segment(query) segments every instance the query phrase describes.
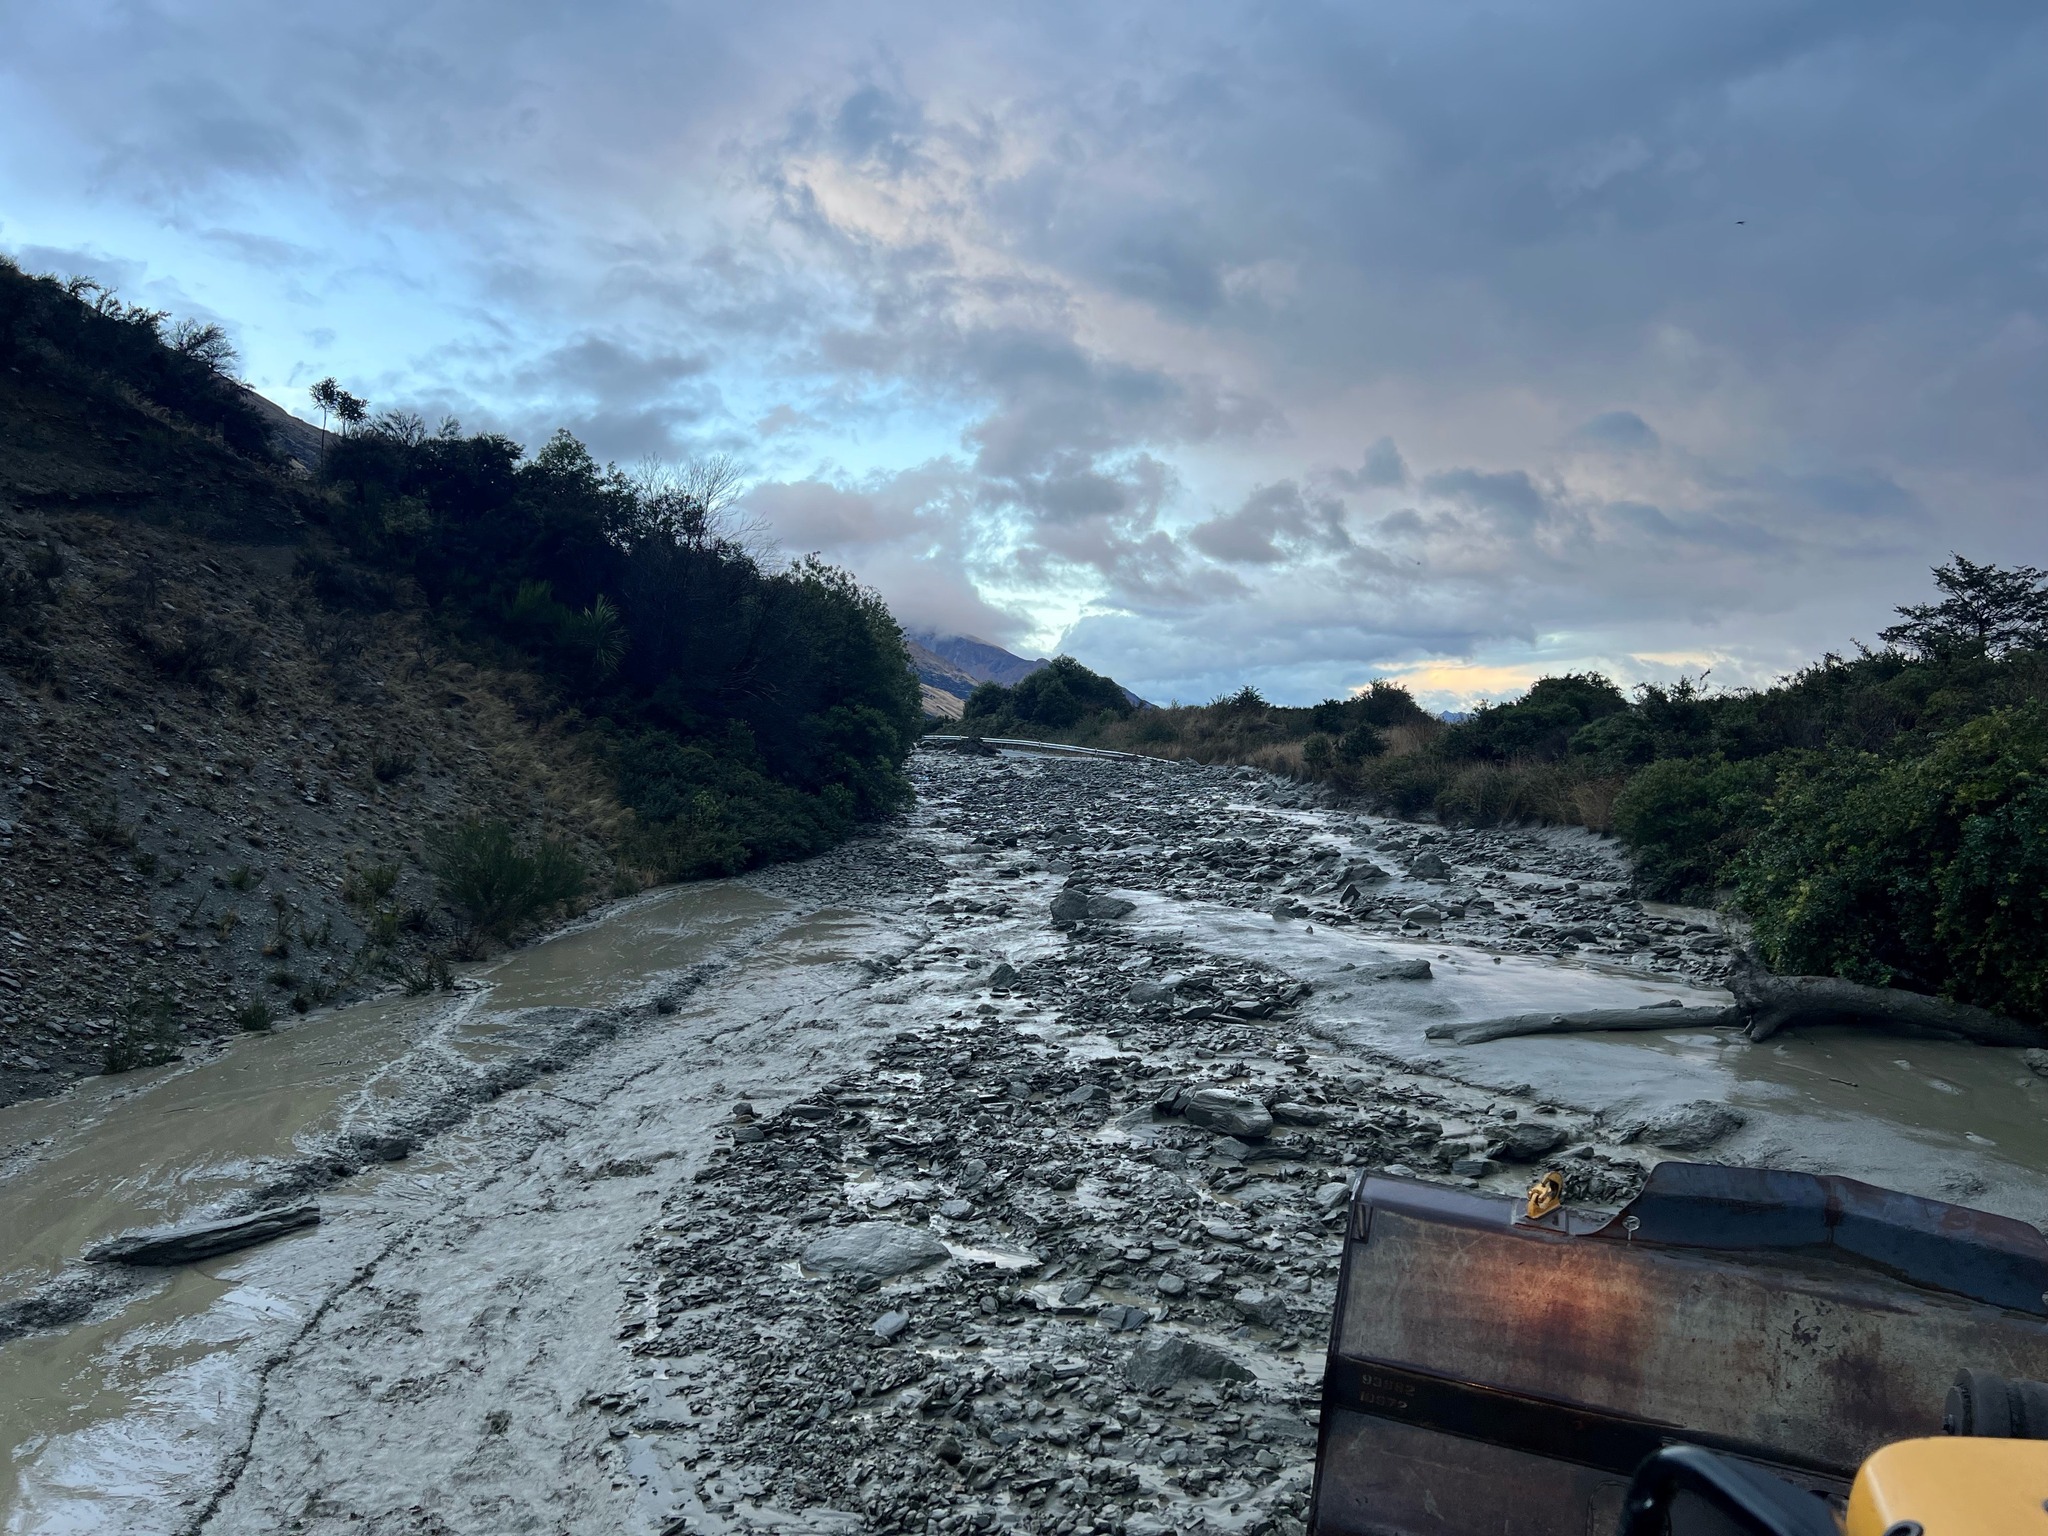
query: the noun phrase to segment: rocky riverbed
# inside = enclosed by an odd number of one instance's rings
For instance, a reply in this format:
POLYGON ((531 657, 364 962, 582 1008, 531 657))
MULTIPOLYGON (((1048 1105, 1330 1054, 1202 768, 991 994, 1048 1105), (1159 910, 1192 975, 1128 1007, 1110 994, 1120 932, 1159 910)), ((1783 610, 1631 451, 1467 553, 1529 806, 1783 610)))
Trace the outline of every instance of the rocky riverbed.
MULTIPOLYGON (((1575 1202, 1616 1205, 1662 1155, 1783 1161, 1843 1154, 1764 1090, 1737 1107, 1725 1041, 1552 1042, 1442 1053, 1423 1024, 1575 1000, 1629 1008, 1712 998, 1728 948, 1710 918, 1635 903, 1609 850, 1590 838, 1402 825, 1331 809, 1262 775, 1161 763, 919 754, 920 803, 909 824, 820 860, 693 892, 749 903, 709 944, 661 954, 608 935, 694 922, 656 899, 472 976, 447 1019, 425 1015, 336 1111, 266 1153, 221 1147, 151 1173, 165 1221, 321 1199, 318 1227, 174 1276, 128 1270, 118 1288, 69 1263, 5 1275, 15 1297, 84 1297, 64 1319, 46 1311, 0 1357, 32 1391, 11 1425, 16 1478, 6 1529, 643 1532, 815 1531, 1296 1534, 1311 1480, 1316 1402, 1348 1182, 1372 1168, 1509 1190, 1556 1166, 1575 1202), (112 1405, 75 1387, 91 1371, 129 1393, 112 1405)), ((1921 1169, 1926 1194, 1968 1177, 2010 1206, 2042 1205, 2042 1171, 1959 1152, 1937 1163, 1911 1125, 1868 1155, 1921 1169)), ((0 1202, 52 1186, 88 1131, 6 1140, 0 1202)), ((2039 1115, 2038 1078, 1989 1051, 1984 1114, 2039 1115)), ((255 1049, 329 1050, 351 1015, 266 1042, 255 1049)), ((150 1087, 105 1114, 147 1114, 150 1087)))

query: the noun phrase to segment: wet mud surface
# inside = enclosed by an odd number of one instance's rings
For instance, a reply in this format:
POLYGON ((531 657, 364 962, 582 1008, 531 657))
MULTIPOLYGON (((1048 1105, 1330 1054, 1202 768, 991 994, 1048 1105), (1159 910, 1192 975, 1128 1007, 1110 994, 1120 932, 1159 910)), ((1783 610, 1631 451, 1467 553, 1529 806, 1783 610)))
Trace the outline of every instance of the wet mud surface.
POLYGON ((1837 1171, 2042 1221, 2048 1214, 2047 1086, 2010 1051, 1838 1036, 1748 1044, 1720 1031, 1510 1041, 1448 1050, 1428 1026, 1540 1009, 1714 1003, 1728 944, 1710 915, 1633 904, 1610 853, 1592 839, 1413 827, 1320 808, 1259 777, 1146 762, 919 757, 921 802, 909 825, 804 865, 656 895, 467 977, 460 997, 345 1009, 207 1061, 0 1116, 0 1434, 6 1531, 696 1532, 1299 1532, 1347 1180, 1372 1167, 1510 1191, 1557 1166, 1575 1202, 1616 1205, 1667 1155, 1837 1171), (320 1225, 253 1249, 167 1270, 79 1263, 84 1248, 122 1230, 315 1199, 320 1225))

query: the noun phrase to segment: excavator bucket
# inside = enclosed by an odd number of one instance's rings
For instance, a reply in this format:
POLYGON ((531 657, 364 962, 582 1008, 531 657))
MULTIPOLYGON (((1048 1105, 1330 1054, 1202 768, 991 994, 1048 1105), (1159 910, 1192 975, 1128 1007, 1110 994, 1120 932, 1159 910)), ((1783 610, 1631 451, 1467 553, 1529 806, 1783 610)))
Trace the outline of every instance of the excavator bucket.
MULTIPOLYGON (((1353 1198, 1323 1394, 1311 1536, 1611 1536, 1631 1473, 1661 1446, 1688 1443, 1735 1456, 1839 1500, 1864 1457, 1893 1440, 1941 1433, 1945 1393, 1962 1367, 2022 1378, 2048 1378, 2048 1242, 2029 1224, 1830 1176, 1669 1162, 1657 1166, 1640 1196, 1614 1218, 1588 1218, 1554 1202, 1542 1183, 1526 1202, 1393 1177, 1365 1177, 1353 1198)), ((1704 1508, 1692 1528, 1716 1529, 1704 1508)))

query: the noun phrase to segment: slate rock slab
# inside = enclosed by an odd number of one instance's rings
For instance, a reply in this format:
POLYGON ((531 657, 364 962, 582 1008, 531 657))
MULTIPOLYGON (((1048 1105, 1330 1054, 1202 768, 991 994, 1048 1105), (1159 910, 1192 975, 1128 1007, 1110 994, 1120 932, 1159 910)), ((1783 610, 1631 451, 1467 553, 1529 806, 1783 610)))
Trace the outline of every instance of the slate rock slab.
POLYGON ((1558 1149, 1569 1138, 1563 1128, 1538 1122, 1524 1122, 1508 1126, 1497 1138, 1494 1155, 1509 1163, 1533 1163, 1558 1149))
POLYGON ((1433 970, 1429 959, 1415 958, 1396 962, 1375 968, 1365 974, 1367 980, 1433 980, 1433 970))
POLYGON ((1274 1122, 1271 1112, 1258 1100, 1220 1088, 1202 1088, 1188 1095, 1183 1112, 1190 1123, 1231 1136, 1263 1137, 1271 1132, 1274 1122))
POLYGON ((1746 1124, 1746 1117, 1740 1110, 1701 1099, 1657 1113, 1645 1120, 1632 1138, 1669 1150, 1695 1151, 1707 1148, 1746 1124))
POLYGON ((1183 1381, 1249 1381, 1254 1374, 1225 1351, 1179 1333, 1154 1333, 1137 1345, 1126 1359, 1124 1369, 1126 1379, 1141 1391, 1159 1390, 1183 1381))
POLYGON ((806 1247, 800 1256, 803 1268, 819 1274, 864 1276, 885 1279, 922 1270, 951 1256, 945 1244, 932 1232, 889 1222, 864 1222, 825 1233, 806 1247))

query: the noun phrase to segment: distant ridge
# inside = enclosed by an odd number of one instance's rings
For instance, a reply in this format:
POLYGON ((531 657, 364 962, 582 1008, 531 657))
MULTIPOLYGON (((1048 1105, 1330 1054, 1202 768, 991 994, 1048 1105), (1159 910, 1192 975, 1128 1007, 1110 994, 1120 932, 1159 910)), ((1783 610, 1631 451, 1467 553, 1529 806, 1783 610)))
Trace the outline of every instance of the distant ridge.
MULTIPOLYGON (((972 692, 972 686, 980 682, 995 682, 1007 688, 1049 664, 1048 658, 1028 660, 977 637, 961 635, 943 635, 935 631, 908 631, 908 639, 951 669, 954 674, 971 680, 962 695, 972 692)), ((927 678, 934 686, 947 687, 936 678, 927 678)))
MULTIPOLYGON (((975 636, 942 634, 930 629, 905 631, 907 650, 922 685, 965 700, 979 683, 992 682, 1008 688, 1050 664, 1048 658, 1027 659, 975 636)), ((1135 707, 1150 708, 1149 702, 1125 687, 1123 692, 1135 707)))
POLYGON ((964 701, 984 679, 958 666, 929 648, 917 638, 906 635, 906 648, 914 671, 925 688, 938 691, 964 701))

